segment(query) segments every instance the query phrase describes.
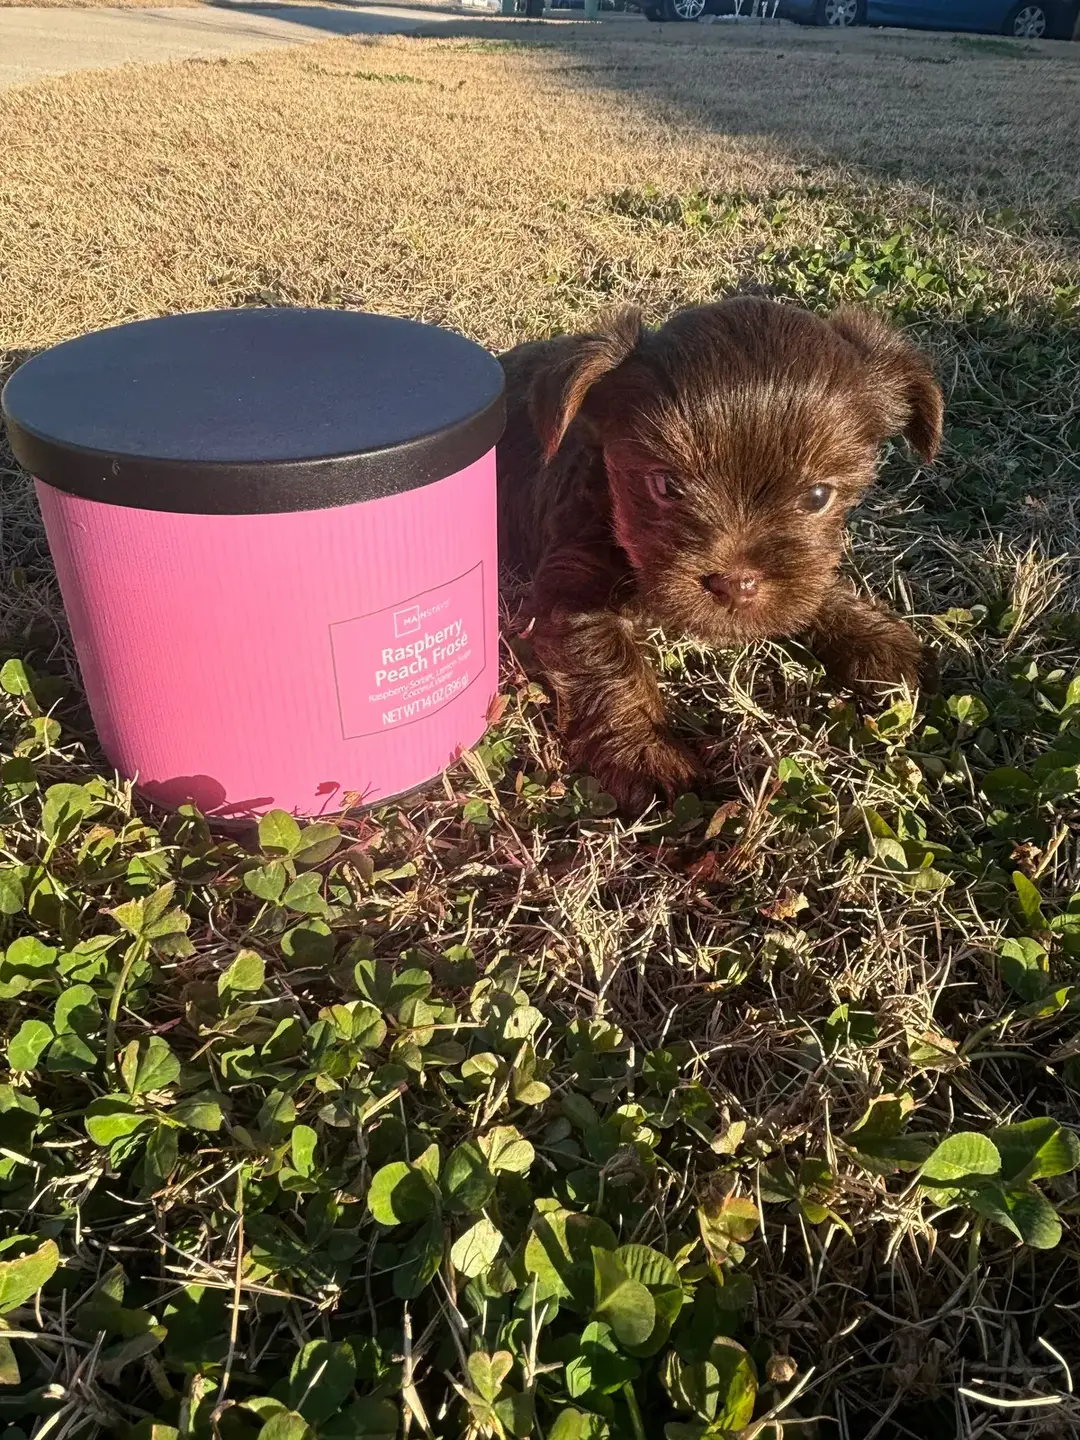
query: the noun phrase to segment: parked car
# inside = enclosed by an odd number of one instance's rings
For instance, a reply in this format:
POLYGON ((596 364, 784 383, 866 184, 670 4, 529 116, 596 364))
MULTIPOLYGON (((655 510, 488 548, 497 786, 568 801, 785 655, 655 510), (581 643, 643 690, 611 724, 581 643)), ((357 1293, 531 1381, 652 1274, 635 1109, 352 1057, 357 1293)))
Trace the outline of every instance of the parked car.
MULTIPOLYGON (((639 7, 649 21, 695 21, 707 14, 735 15, 738 10, 734 0, 639 0, 639 7)), ((741 13, 749 16, 753 8, 753 0, 742 0, 741 13)), ((771 11, 772 0, 767 0, 771 11)))
POLYGON ((779 15, 800 23, 844 27, 863 24, 941 30, 1004 34, 1025 38, 1072 38, 1080 12, 1080 0, 780 0, 779 15))

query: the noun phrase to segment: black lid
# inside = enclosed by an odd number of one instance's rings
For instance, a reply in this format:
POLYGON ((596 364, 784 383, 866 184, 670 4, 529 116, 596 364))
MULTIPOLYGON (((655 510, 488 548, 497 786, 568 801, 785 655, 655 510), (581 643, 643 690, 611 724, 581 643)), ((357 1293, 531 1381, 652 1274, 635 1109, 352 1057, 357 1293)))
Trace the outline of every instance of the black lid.
POLYGON ((31 359, 11 377, 2 395, 11 449, 25 469, 53 487, 101 502, 164 511, 213 514, 283 512, 326 508, 399 493, 443 478, 475 462, 497 442, 504 426, 503 369, 489 353, 457 333, 393 317, 329 309, 265 308, 200 312, 126 324, 68 341, 31 359))

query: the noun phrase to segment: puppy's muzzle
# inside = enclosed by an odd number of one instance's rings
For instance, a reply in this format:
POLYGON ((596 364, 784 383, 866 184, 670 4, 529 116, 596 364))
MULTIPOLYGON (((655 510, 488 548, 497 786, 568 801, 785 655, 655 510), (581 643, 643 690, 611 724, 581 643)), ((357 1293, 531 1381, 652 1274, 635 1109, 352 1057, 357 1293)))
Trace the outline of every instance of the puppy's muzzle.
POLYGON ((757 596, 761 579, 760 572, 747 568, 726 572, 717 572, 702 577, 702 585, 719 603, 729 608, 741 608, 751 603, 757 596))

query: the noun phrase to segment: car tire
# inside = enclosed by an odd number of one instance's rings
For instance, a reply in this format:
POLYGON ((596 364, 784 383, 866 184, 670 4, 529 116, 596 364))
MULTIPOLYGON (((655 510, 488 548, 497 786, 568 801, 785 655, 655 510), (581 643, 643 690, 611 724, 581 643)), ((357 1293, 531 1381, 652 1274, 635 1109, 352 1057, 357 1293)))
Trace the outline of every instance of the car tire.
POLYGON ((814 19, 817 25, 839 28, 846 28, 865 23, 865 0, 817 0, 814 19))
POLYGON ((664 15, 666 19, 676 22, 695 22, 705 13, 707 0, 665 0, 664 9, 664 15))
POLYGON ((1044 0, 1022 0, 1009 15, 1003 33, 1016 38, 1037 39, 1046 38, 1052 35, 1054 31, 1053 21, 1054 17, 1050 7, 1044 0))

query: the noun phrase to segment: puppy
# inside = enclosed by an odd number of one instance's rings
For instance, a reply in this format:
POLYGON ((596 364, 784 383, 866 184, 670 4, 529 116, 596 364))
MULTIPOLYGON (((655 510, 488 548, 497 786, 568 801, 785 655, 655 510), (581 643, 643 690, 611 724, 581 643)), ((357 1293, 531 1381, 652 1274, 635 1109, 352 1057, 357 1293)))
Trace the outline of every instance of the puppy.
POLYGON ((846 516, 873 478, 879 445, 901 431, 927 462, 936 454, 942 430, 942 396, 926 358, 874 316, 853 310, 825 319, 792 306, 745 296, 678 312, 657 330, 645 330, 634 310, 620 314, 603 330, 519 346, 501 357, 507 379, 508 425, 498 450, 500 542, 504 559, 531 577, 535 651, 554 688, 572 766, 593 774, 626 810, 639 810, 659 791, 671 798, 701 776, 696 758, 668 732, 660 691, 636 637, 645 622, 721 647, 770 636, 802 636, 840 684, 917 682, 926 670, 919 644, 907 624, 858 598, 837 576, 846 516))

